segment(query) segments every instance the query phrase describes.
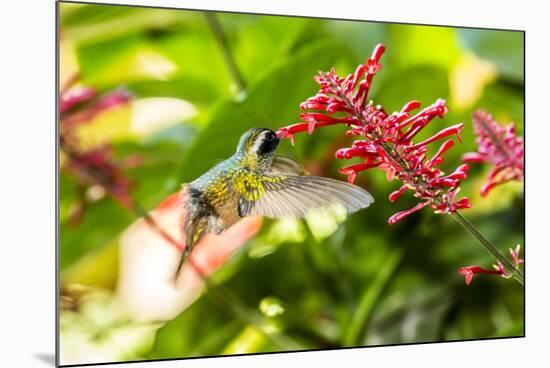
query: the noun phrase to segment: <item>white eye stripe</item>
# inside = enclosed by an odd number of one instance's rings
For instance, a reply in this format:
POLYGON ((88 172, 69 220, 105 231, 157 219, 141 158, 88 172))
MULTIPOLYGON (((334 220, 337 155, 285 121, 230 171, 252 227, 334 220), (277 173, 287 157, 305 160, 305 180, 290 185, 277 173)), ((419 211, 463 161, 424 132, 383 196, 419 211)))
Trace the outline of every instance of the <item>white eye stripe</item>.
POLYGON ((252 152, 258 152, 261 146, 265 140, 266 138, 267 131, 264 131, 259 134, 255 140, 251 148, 252 152))

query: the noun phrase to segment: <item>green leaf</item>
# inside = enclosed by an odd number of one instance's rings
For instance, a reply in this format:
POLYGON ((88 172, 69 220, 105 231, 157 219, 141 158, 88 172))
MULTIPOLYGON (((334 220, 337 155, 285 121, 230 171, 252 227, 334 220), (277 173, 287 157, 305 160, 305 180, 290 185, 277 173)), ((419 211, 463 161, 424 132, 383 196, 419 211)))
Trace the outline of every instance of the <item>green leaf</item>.
MULTIPOLYGON (((173 62, 178 66, 177 72, 172 79, 176 78, 183 82, 189 81, 203 84, 203 89, 214 92, 210 97, 210 103, 217 98, 227 97, 231 94, 229 86, 231 81, 229 73, 224 62, 222 53, 211 31, 208 27, 204 19, 204 15, 201 13, 196 15, 202 22, 201 27, 193 31, 187 31, 174 33, 158 39, 155 43, 162 52, 173 62)), ((180 84, 179 86, 187 96, 191 96, 197 92, 201 93, 201 90, 197 91, 195 89, 198 85, 190 85, 180 84)))
POLYGON ((302 18, 290 18, 274 16, 254 16, 238 14, 227 14, 219 13, 218 15, 221 23, 225 30, 229 29, 229 40, 231 49, 237 65, 245 80, 249 85, 265 75, 265 71, 272 67, 288 56, 299 37, 314 20, 302 18), (242 20, 247 17, 249 21, 242 20), (232 22, 236 25, 231 27, 232 22))
POLYGON ((210 122, 199 134, 183 160, 181 168, 181 178, 184 183, 199 176, 220 160, 228 158, 234 151, 241 135, 249 129, 255 127, 264 127, 275 129, 296 121, 298 117, 300 103, 308 97, 316 93, 318 87, 312 78, 319 70, 328 70, 336 59, 340 57, 339 53, 345 53, 345 49, 338 43, 319 42, 308 46, 299 52, 292 58, 279 66, 251 88, 248 97, 242 102, 231 100, 224 101, 214 112, 210 122))

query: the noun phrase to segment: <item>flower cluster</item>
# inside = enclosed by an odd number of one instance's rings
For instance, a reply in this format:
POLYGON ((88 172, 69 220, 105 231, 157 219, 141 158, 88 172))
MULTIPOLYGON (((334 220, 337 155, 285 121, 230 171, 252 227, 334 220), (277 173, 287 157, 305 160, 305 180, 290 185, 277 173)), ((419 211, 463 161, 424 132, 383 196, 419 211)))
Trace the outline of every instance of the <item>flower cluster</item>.
POLYGON ((516 136, 514 123, 504 126, 495 121, 491 115, 483 111, 477 111, 473 113, 473 119, 474 131, 477 137, 478 152, 467 153, 463 157, 464 162, 468 163, 479 162, 488 163, 494 165, 489 174, 488 180, 481 189, 481 193, 484 197, 496 186, 512 180, 523 180, 524 174, 524 153, 523 138, 516 136))
POLYGON ((127 92, 121 89, 109 92, 99 97, 95 89, 87 87, 75 87, 66 91, 61 94, 59 103, 62 125, 65 127, 72 127, 78 124, 85 123, 91 121, 95 116, 101 112, 129 102, 130 96, 127 92))
POLYGON ((432 105, 413 115, 411 111, 420 108, 420 103, 416 101, 409 102, 398 112, 388 114, 383 107, 367 100, 373 77, 381 68, 380 59, 385 49, 380 43, 375 48, 371 57, 363 64, 358 66, 355 72, 344 78, 338 76, 333 68, 330 72, 320 72, 315 79, 321 86, 320 91, 299 106, 305 111, 300 116, 302 122, 279 129, 278 134, 279 138, 290 138, 294 144, 294 134, 301 132, 311 133, 318 127, 340 124, 348 127, 347 135, 363 137, 356 140, 350 148, 339 149, 336 153, 336 157, 342 159, 360 158, 363 162, 343 168, 340 172, 348 175, 348 181, 353 182, 359 172, 377 167, 385 171, 388 180, 397 179, 403 183, 399 189, 390 194, 389 200, 393 202, 409 190, 421 201, 413 208, 393 214, 387 221, 392 224, 427 206, 439 213, 451 213, 471 206, 468 198, 457 199, 460 181, 465 178, 469 165, 463 164, 453 172, 447 175, 437 166, 444 161, 443 154, 455 145, 453 139, 446 139, 433 156, 427 158, 428 144, 453 136, 460 140, 459 134, 464 125, 460 123, 443 129, 430 138, 414 143, 413 139, 436 117, 443 117, 448 110, 444 100, 438 100, 432 105))
POLYGON ((76 177, 81 184, 91 187, 98 185, 121 204, 129 209, 133 205, 129 192, 131 185, 130 180, 123 174, 121 165, 114 161, 111 147, 108 145, 101 146, 78 153, 72 154, 70 158, 63 168, 66 172, 70 173, 76 177))
MULTIPOLYGON (((63 165, 62 170, 74 176, 82 187, 97 188, 110 195, 121 204, 127 208, 132 206, 129 190, 131 185, 130 180, 123 174, 122 166, 134 166, 140 160, 135 157, 130 157, 125 160, 118 162, 113 159, 113 154, 110 145, 106 144, 88 149, 83 149, 75 131, 79 125, 88 123, 98 114, 109 109, 126 104, 130 101, 130 95, 122 90, 115 90, 100 96, 95 89, 75 85, 79 78, 76 74, 61 92, 59 100, 60 124, 60 147, 65 159, 63 165)), ((81 213, 76 213, 72 216, 76 219, 80 218, 81 213)), ((81 211, 82 205, 76 207, 81 211)))
MULTIPOLYGON (((509 273, 501 262, 496 262, 498 263, 493 265, 493 269, 485 269, 479 266, 470 266, 462 267, 458 269, 458 273, 464 276, 465 278, 466 285, 470 285, 474 275, 479 274, 496 274, 501 276, 505 278, 511 278, 514 274, 509 273)), ((518 270, 520 264, 524 263, 524 259, 520 258, 520 252, 521 248, 519 244, 518 244, 515 249, 509 249, 510 254, 514 267, 518 270)))

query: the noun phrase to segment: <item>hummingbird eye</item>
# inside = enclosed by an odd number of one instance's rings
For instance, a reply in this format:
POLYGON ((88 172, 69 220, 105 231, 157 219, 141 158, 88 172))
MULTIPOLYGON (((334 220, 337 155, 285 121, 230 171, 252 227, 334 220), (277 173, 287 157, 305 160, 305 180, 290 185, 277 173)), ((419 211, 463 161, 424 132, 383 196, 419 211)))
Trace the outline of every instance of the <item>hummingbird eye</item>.
POLYGON ((264 140, 269 142, 273 142, 277 138, 275 133, 271 132, 267 132, 265 135, 264 140))

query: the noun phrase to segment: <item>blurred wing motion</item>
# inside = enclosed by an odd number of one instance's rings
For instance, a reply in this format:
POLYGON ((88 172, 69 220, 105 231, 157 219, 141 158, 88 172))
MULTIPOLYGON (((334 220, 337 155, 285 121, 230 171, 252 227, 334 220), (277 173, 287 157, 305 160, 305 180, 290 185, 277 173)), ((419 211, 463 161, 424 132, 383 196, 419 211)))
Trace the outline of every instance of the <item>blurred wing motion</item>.
MULTIPOLYGON (((299 164, 292 165, 287 162, 291 159, 284 159, 284 164, 275 164, 271 171, 260 180, 262 184, 261 196, 256 195, 257 199, 251 199, 252 196, 244 195, 240 197, 238 210, 241 217, 259 215, 274 218, 288 217, 303 218, 310 209, 327 207, 336 202, 344 206, 348 213, 355 212, 370 205, 374 200, 370 193, 358 186, 334 179, 322 177, 297 175, 299 164)), ((274 163, 279 162, 275 159, 274 163)))
POLYGON ((270 170, 270 174, 286 174, 305 175, 306 171, 299 164, 293 160, 289 158, 281 156, 275 156, 271 165, 270 170))

